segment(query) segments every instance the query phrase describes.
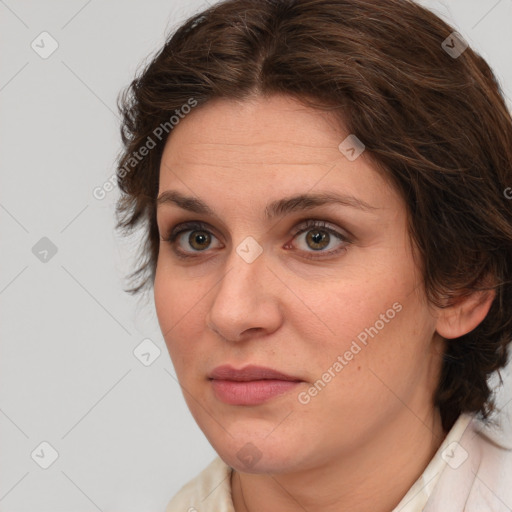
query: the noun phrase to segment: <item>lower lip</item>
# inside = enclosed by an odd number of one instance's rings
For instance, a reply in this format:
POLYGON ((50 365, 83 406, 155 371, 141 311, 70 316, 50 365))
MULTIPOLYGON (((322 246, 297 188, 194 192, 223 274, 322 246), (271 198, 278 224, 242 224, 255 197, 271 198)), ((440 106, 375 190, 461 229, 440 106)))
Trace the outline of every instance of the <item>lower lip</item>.
POLYGON ((273 380, 239 381, 217 380, 215 378, 212 382, 213 389, 218 399, 230 405, 256 405, 264 402, 275 396, 285 393, 296 387, 301 382, 295 381, 273 380))

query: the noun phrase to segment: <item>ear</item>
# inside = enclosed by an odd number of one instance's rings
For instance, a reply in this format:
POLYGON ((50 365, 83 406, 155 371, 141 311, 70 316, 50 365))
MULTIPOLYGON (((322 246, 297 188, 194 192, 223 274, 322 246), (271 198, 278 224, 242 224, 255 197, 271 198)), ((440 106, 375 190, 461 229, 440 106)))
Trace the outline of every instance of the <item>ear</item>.
POLYGON ((488 290, 484 291, 477 291, 468 296, 457 299, 454 305, 444 308, 439 309, 439 313, 436 325, 436 330, 443 338, 450 339, 456 338, 464 335, 470 332, 478 326, 484 319, 488 313, 496 294, 494 290, 488 290))

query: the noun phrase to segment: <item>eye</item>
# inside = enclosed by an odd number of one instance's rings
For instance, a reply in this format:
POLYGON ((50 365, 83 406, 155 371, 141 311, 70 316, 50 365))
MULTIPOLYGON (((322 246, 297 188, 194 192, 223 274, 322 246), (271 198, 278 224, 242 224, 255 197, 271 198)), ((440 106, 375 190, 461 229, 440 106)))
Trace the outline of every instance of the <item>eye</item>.
POLYGON ((212 237, 216 238, 211 232, 206 225, 200 222, 186 222, 170 230, 161 240, 171 244, 176 255, 181 258, 195 257, 195 255, 191 255, 182 249, 176 247, 181 245, 187 242, 192 249, 192 252, 203 252, 211 246, 212 237), (187 238, 186 233, 190 233, 187 238))
MULTIPOLYGON (((294 239, 298 238, 304 247, 300 250, 305 258, 312 259, 330 257, 346 249, 351 240, 348 236, 331 227, 324 221, 309 219, 296 227, 293 233, 294 239), (336 245, 334 249, 323 250, 332 245, 336 245)), ((199 222, 187 222, 170 229, 161 241, 170 243, 177 257, 184 259, 201 256, 197 253, 205 252, 211 247, 212 240, 216 238, 206 224, 199 222), (191 250, 182 250, 183 244, 187 244, 191 250)), ((284 248, 289 249, 292 245, 288 243, 284 248)))
MULTIPOLYGON (((310 259, 323 258, 332 256, 346 249, 350 241, 348 236, 328 226, 326 222, 312 219, 308 219, 305 223, 299 225, 294 234, 294 239, 297 238, 302 242, 304 247, 301 251, 307 253, 302 256, 310 259), (335 245, 336 248, 329 250, 323 250, 332 245, 335 245)), ((286 247, 287 249, 290 245, 289 243, 286 247)))

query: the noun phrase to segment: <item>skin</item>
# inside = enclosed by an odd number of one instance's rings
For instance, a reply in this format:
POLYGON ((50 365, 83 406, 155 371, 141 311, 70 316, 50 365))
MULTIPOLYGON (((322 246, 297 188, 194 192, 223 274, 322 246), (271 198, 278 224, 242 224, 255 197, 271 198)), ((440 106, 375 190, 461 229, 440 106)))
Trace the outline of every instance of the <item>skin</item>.
POLYGON ((440 311, 428 305, 408 232, 406 206, 397 192, 376 169, 366 152, 350 162, 337 147, 348 135, 329 113, 310 109, 288 96, 274 96, 236 102, 219 98, 193 110, 173 130, 165 146, 160 171, 159 194, 170 189, 205 201, 219 216, 192 213, 168 202, 157 207, 157 222, 162 239, 170 228, 187 221, 203 221, 211 234, 210 242, 189 245, 190 230, 178 237, 175 247, 196 258, 178 259, 171 243, 161 240, 153 294, 159 323, 190 412, 216 451, 234 470, 231 483, 235 511, 389 511, 396 506, 430 461, 446 434, 432 399, 438 380, 445 337, 455 337, 470 331, 486 316, 492 298, 486 301, 468 299, 455 307, 440 311), (264 365, 304 380, 296 389, 256 406, 228 405, 218 400, 206 375, 221 363, 240 368, 248 364, 264 365), (324 191, 348 194, 370 204, 370 210, 332 203, 267 221, 263 214, 268 202, 297 194, 324 191), (372 327, 395 302, 403 307, 307 404, 300 403, 297 394, 308 390, 366 328, 372 327), (351 237, 344 243, 331 234, 327 246, 319 251, 308 239, 318 228, 295 235, 294 229, 307 219, 325 220, 332 229, 351 237), (248 235, 254 238, 264 251, 250 264, 235 251, 248 235), (250 468, 237 457, 237 452, 249 442, 255 446, 261 458, 250 468))

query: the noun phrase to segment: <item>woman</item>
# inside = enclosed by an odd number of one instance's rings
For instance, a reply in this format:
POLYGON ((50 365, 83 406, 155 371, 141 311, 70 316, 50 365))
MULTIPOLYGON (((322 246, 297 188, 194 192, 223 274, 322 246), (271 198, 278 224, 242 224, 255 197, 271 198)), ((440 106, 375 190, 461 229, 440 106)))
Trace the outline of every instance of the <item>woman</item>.
POLYGON ((420 511, 511 511, 512 446, 497 424, 488 379, 506 364, 511 330, 512 205, 505 192, 512 183, 512 121, 495 78, 487 63, 448 25, 426 9, 408 0, 227 0, 191 18, 177 30, 121 97, 123 152, 119 158, 118 181, 123 194, 118 203, 119 227, 127 233, 142 224, 147 234, 140 267, 132 274, 132 294, 152 286, 159 323, 190 411, 219 456, 171 500, 166 511, 420 511))

